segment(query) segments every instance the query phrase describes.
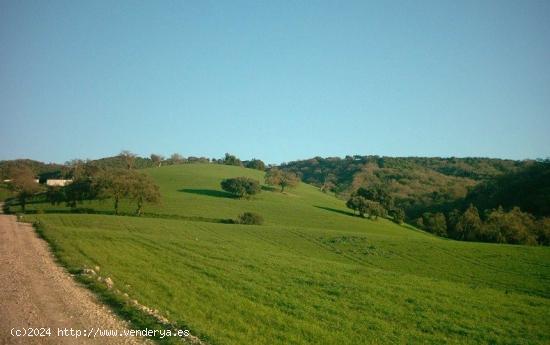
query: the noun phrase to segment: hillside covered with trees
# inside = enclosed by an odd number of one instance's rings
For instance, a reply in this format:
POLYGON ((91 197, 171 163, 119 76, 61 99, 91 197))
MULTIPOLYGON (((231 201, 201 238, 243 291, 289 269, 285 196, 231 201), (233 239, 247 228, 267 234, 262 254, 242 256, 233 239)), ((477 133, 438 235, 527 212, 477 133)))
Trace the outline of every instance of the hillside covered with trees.
POLYGON ((400 222, 403 217, 409 222, 437 235, 461 240, 529 244, 547 244, 550 237, 550 160, 534 160, 519 161, 484 158, 426 158, 412 157, 402 158, 371 156, 348 156, 344 158, 315 158, 282 164, 280 168, 300 175, 304 181, 316 185, 324 191, 331 191, 341 198, 348 200, 348 207, 362 215, 374 216, 387 213, 400 222))

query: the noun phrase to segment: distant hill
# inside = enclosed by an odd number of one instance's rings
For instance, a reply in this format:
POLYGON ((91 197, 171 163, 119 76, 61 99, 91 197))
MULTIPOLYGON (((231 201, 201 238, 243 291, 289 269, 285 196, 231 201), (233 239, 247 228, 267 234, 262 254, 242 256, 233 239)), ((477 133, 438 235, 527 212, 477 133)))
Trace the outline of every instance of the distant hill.
POLYGON ((2 179, 6 179, 10 178, 10 173, 11 169, 22 166, 27 166, 31 168, 36 175, 40 178, 56 178, 61 177, 67 172, 64 170, 65 166, 60 164, 54 163, 44 163, 39 161, 28 159, 17 159, 15 160, 6 160, 0 161, 0 176, 2 179))
MULTIPOLYGON (((108 157, 90 161, 90 163, 100 168, 126 168, 126 163, 123 157, 119 156, 111 156, 113 157, 108 157)), ((139 169, 153 167, 155 166, 151 159, 147 158, 140 157, 136 157, 133 164, 134 168, 139 169)))
MULTIPOLYGON (((415 217, 425 211, 445 207, 462 207, 465 201, 478 203, 481 209, 501 203, 504 199, 508 200, 503 205, 507 205, 514 200, 522 209, 537 210, 536 214, 547 214, 541 202, 547 200, 543 195, 536 201, 530 200, 526 197, 521 199, 506 197, 501 194, 514 195, 513 189, 523 188, 519 185, 527 184, 531 187, 526 189, 536 194, 540 181, 530 181, 534 170, 541 181, 548 178, 538 170, 547 170, 548 164, 530 160, 519 161, 487 158, 445 158, 358 156, 348 156, 342 159, 337 157, 323 158, 319 157, 282 164, 281 169, 293 171, 301 175, 304 181, 321 187, 325 186, 344 198, 359 187, 368 187, 374 185, 383 185, 387 187, 399 206, 405 209, 409 217, 415 217), (491 188, 496 198, 481 197, 486 194, 480 188, 491 188), (503 186, 515 186, 507 188, 503 186)), ((549 195, 548 191, 544 190, 542 194, 549 195)))
MULTIPOLYGON (((449 211, 455 208, 464 208, 471 202, 481 210, 500 206, 507 207, 518 206, 523 210, 539 216, 550 215, 548 161, 537 161, 529 160, 519 161, 503 159, 478 158, 400 157, 357 156, 335 157, 324 158, 320 157, 284 163, 279 168, 298 173, 304 182, 314 185, 345 199, 357 188, 378 185, 387 186, 397 205, 406 211, 409 218, 415 218, 427 211, 449 211)), ((28 159, 0 161, 0 174, 3 179, 9 178, 11 168, 23 165, 29 166, 40 179, 67 177, 71 176, 70 166, 53 163, 45 163, 28 159)), ((114 156, 88 161, 88 163, 100 168, 126 168, 126 162, 122 156, 114 156)), ((136 157, 133 163, 134 168, 140 169, 154 167, 154 162, 150 158, 136 157)), ((175 164, 169 160, 165 164, 175 164)))
MULTIPOLYGON (((0 176, 2 179, 6 179, 10 177, 10 170, 16 167, 27 166, 31 168, 40 179, 70 177, 71 171, 69 164, 45 163, 39 161, 28 159, 18 159, 14 160, 6 160, 0 161, 0 176)), ((108 168, 125 168, 126 164, 124 160, 121 156, 112 156, 114 157, 109 157, 86 161, 87 163, 103 169, 108 168)), ((135 157, 133 167, 139 169, 153 167, 154 163, 149 158, 135 157)))

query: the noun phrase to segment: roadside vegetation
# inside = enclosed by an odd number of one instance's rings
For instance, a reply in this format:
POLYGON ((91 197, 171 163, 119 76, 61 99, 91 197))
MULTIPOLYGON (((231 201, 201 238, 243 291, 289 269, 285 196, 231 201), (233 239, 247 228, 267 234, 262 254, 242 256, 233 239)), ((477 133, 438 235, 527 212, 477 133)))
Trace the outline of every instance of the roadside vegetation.
POLYGON ((126 200, 135 204, 135 215, 141 215, 146 204, 156 204, 160 202, 159 188, 150 176, 133 169, 134 163, 136 158, 134 154, 122 151, 121 155, 125 162, 125 168, 101 168, 91 163, 75 160, 71 162, 70 167, 71 183, 64 186, 46 186, 39 184, 32 169, 25 165, 11 167, 8 176, 10 177, 8 185, 11 190, 20 211, 24 213, 28 202, 46 201, 55 206, 65 205, 74 210, 85 202, 96 200, 100 201, 109 200, 113 201, 114 215, 118 214, 121 201, 126 200))
POLYGON ((25 166, 13 168, 13 174, 9 183, 9 186, 17 199, 22 212, 25 212, 26 206, 29 201, 34 197, 34 195, 41 191, 43 188, 36 180, 33 172, 30 168, 25 166))

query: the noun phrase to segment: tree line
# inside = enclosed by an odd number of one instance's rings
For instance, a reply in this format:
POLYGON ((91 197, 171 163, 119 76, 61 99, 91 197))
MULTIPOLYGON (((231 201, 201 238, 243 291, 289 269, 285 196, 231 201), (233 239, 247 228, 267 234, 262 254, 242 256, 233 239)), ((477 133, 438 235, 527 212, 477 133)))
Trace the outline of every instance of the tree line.
POLYGON ((64 203, 73 209, 87 200, 104 200, 109 199, 113 201, 114 214, 118 214, 120 209, 120 203, 123 199, 135 204, 135 215, 141 215, 145 204, 152 204, 160 202, 160 195, 159 188, 150 176, 132 169, 124 169, 118 168, 106 169, 100 168, 92 164, 83 163, 73 165, 72 175, 73 181, 65 186, 45 186, 37 183, 33 172, 30 167, 19 167, 12 170, 10 186, 20 207, 22 212, 25 212, 27 203, 39 194, 44 195, 49 202, 55 205, 64 203))
POLYGON ((386 214, 392 218, 404 218, 409 222, 436 234, 462 240, 508 243, 546 244, 546 217, 550 217, 550 160, 546 159, 520 161, 484 158, 444 158, 357 156, 347 156, 343 158, 333 157, 325 158, 317 157, 310 159, 283 164, 278 168, 300 174, 303 180, 318 186, 323 191, 330 191, 347 201, 348 206, 361 216, 376 217, 386 214), (458 215, 471 214, 470 204, 476 208, 482 223, 489 221, 488 225, 477 228, 466 236, 461 236, 460 223, 454 222, 458 215), (383 190, 391 197, 392 206, 383 205, 376 195, 370 195, 363 190, 383 190), (505 219, 515 224, 511 229, 495 219, 505 219))
POLYGON ((218 158, 194 157, 193 156, 185 157, 179 154, 175 153, 166 159, 163 155, 157 154, 151 154, 150 159, 154 164, 155 166, 159 167, 163 165, 173 165, 191 163, 208 163, 238 166, 264 171, 269 168, 262 160, 254 158, 250 160, 242 160, 230 153, 226 153, 224 157, 217 159, 218 158))
POLYGON ((8 160, 0 161, 0 176, 3 180, 12 178, 14 169, 26 168, 30 168, 34 176, 42 183, 49 179, 68 179, 72 178, 76 167, 80 167, 86 164, 94 166, 101 169, 138 169, 158 167, 169 165, 200 163, 208 163, 240 166, 263 171, 267 170, 271 167, 266 164, 260 159, 242 160, 234 155, 227 153, 221 158, 213 158, 189 156, 185 157, 177 152, 167 157, 161 154, 153 153, 148 157, 142 157, 128 150, 123 150, 118 155, 94 160, 73 159, 68 161, 63 164, 47 163, 26 159, 8 160))
POLYGON ((382 185, 375 185, 377 186, 365 187, 361 187, 351 194, 350 198, 346 201, 346 206, 362 217, 368 216, 367 217, 375 220, 379 217, 389 217, 398 224, 400 224, 404 221, 405 215, 404 211, 395 205, 393 198, 387 189, 382 185))
MULTIPOLYGON (((63 203, 74 209, 85 200, 102 199, 114 199, 114 212, 118 215, 120 200, 127 200, 136 203, 136 214, 141 214, 145 203, 157 203, 160 199, 158 188, 147 174, 138 173, 135 169, 190 163, 209 163, 242 166, 253 169, 264 171, 268 168, 262 160, 258 159, 243 161, 227 152, 222 159, 189 156, 185 157, 178 153, 173 154, 167 158, 160 154, 151 154, 149 158, 143 158, 127 150, 123 150, 116 156, 93 160, 72 159, 64 164, 48 164, 31 160, 0 161, 0 174, 2 178, 10 180, 9 186, 24 213, 29 201, 38 195, 45 195, 48 201, 55 205, 63 203), (72 179, 72 183, 62 187, 44 186, 43 183, 49 178, 64 179, 72 179)), ((295 185, 299 179, 291 174, 281 174, 274 176, 268 174, 270 179, 267 184, 281 186, 282 191, 287 187, 295 185)), ((242 196, 256 193, 248 190, 242 196)))
MULTIPOLYGON (((550 245, 550 217, 536 217, 530 213, 524 212, 517 206, 506 210, 501 206, 491 209, 487 209, 480 214, 476 206, 471 204, 462 211, 456 208, 447 212, 426 212, 411 221, 414 225, 433 234, 458 240, 516 244, 538 245, 550 245)), ((374 219, 381 217, 387 217, 398 223, 402 223, 406 217, 405 211, 396 205, 394 199, 386 186, 382 185, 367 187, 361 187, 351 194, 346 203, 347 207, 353 210, 359 216, 374 219)))
POLYGON ((471 204, 462 212, 456 208, 448 213, 438 212, 434 213, 426 212, 414 221, 416 226, 439 236, 446 237, 458 240, 516 244, 538 245, 550 245, 550 217, 535 218, 532 214, 524 212, 518 207, 514 207, 507 211, 502 207, 485 210, 481 215, 476 206, 471 204))

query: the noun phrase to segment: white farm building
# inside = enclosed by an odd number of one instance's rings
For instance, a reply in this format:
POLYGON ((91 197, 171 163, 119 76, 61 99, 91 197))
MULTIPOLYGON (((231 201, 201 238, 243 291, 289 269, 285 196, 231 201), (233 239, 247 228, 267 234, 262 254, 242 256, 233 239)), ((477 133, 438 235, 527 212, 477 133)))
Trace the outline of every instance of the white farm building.
POLYGON ((49 186, 65 186, 73 182, 73 180, 71 179, 50 179, 46 180, 46 185, 49 186))

